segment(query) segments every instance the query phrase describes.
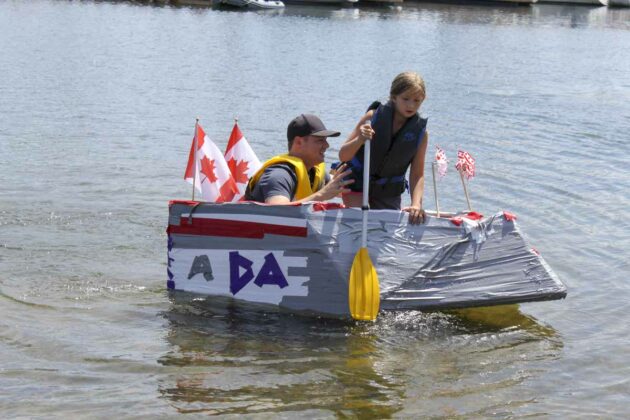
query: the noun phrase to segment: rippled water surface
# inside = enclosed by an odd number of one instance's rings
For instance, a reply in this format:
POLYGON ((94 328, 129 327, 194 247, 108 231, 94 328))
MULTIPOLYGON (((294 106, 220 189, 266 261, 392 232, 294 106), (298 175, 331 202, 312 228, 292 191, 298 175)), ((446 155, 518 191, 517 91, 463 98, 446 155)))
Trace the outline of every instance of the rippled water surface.
MULTIPOLYGON (((629 275, 630 224, 625 216, 630 205, 630 10, 539 4, 529 7, 474 6, 410 3, 398 8, 289 6, 281 12, 248 12, 89 1, 0 0, 0 390, 2 417, 170 417, 178 414, 301 417, 624 417, 630 404, 629 275), (408 68, 422 72, 429 95, 422 111, 429 119, 431 147, 439 143, 453 159, 459 146, 477 158, 478 174, 470 186, 472 204, 482 212, 514 211, 526 235, 570 289, 566 300, 455 312, 387 314, 371 326, 277 314, 233 304, 165 293, 167 200, 188 198, 191 190, 182 178, 196 116, 209 135, 223 149, 235 116, 261 159, 284 150, 286 123, 300 112, 314 112, 345 136, 371 100, 385 98, 393 75, 408 68)), ((439 184, 441 207, 462 210, 466 201, 454 172, 439 184)), ((433 193, 428 182, 425 204, 432 208, 433 193)), ((329 149, 329 163, 337 153, 339 139, 329 149)))

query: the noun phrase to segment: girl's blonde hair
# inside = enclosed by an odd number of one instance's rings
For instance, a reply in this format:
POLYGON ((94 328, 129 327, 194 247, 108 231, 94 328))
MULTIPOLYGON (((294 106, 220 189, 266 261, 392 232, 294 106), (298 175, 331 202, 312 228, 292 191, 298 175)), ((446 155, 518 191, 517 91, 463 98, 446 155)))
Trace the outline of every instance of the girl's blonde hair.
POLYGON ((397 75, 391 84, 390 93, 390 99, 411 89, 412 94, 421 93, 423 100, 426 96, 425 85, 423 78, 417 73, 413 72, 404 72, 397 75))

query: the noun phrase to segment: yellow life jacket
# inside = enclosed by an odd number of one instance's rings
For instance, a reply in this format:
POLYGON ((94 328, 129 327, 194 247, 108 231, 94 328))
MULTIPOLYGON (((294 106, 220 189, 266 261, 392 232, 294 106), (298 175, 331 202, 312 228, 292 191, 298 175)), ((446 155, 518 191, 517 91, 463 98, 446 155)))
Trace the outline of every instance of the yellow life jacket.
POLYGON ((274 157, 266 161, 258 171, 252 176, 248 182, 248 190, 252 191, 267 167, 281 163, 288 163, 294 168, 297 180, 297 185, 294 197, 294 200, 300 200, 309 196, 323 187, 325 180, 325 163, 322 162, 314 167, 315 175, 312 183, 311 183, 308 171, 300 158, 286 154, 282 154, 274 157))

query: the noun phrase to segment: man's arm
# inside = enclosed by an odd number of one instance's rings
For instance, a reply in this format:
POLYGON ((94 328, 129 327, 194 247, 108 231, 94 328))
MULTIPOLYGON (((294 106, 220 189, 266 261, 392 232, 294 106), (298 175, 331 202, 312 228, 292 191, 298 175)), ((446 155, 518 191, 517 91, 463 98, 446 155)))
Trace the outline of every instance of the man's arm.
MULTIPOLYGON (((285 169, 280 169, 287 175, 281 174, 275 174, 269 177, 269 185, 268 189, 263 189, 266 204, 283 205, 309 202, 310 201, 326 201, 350 191, 346 186, 354 182, 354 180, 344 180, 343 178, 351 175, 351 170, 346 170, 342 172, 336 171, 331 172, 331 180, 322 189, 300 200, 291 201, 290 197, 292 196, 296 186, 296 181, 285 169), (287 180, 291 180, 291 184, 287 183, 287 180)), ((344 170, 345 166, 338 168, 344 170)), ((266 171, 263 178, 267 173, 266 171)))
POLYGON ((266 204, 286 204, 290 203, 295 190, 296 184, 295 175, 292 175, 289 168, 284 166, 271 166, 265 170, 259 181, 260 189, 266 204))

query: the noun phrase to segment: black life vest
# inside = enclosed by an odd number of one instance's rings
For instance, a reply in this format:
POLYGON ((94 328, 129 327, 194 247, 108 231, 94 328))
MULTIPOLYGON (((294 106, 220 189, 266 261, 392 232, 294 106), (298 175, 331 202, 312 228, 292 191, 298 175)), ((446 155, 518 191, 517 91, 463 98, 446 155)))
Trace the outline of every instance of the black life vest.
MULTIPOLYGON (((408 169, 424 136, 428 120, 420 117, 417 113, 406 121, 399 131, 393 136, 393 119, 395 111, 394 104, 390 101, 385 104, 379 104, 374 113, 371 122, 372 127, 375 133, 371 146, 370 169, 370 197, 394 197, 404 193, 407 184, 405 176, 408 169)), ((364 148, 363 145, 356 153, 354 158, 350 161, 355 181, 352 189, 356 191, 362 191, 364 148)), ((369 108, 372 109, 376 102, 369 108)))

